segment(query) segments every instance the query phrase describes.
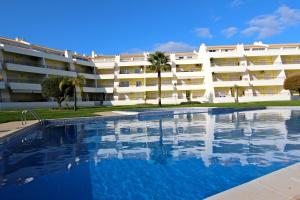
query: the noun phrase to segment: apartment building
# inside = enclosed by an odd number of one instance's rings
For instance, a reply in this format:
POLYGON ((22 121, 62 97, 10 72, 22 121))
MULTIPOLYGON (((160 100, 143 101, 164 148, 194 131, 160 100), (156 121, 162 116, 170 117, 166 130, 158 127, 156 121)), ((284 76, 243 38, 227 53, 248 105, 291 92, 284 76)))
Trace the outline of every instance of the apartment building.
MULTIPOLYGON (((85 82, 82 95, 78 92, 79 106, 112 105, 157 104, 158 96, 157 74, 149 69, 150 63, 146 60, 149 53, 124 55, 97 55, 94 51, 90 57, 67 50, 63 51, 31 44, 21 39, 12 40, 5 38, 0 38, 0 109, 11 108, 40 107, 56 107, 56 101, 44 98, 41 93, 41 83, 47 76, 59 76, 74 77, 81 75, 85 77, 85 82)), ((198 51, 182 53, 166 52, 170 58, 171 70, 162 73, 162 104, 178 104, 189 101, 222 103, 223 102, 234 102, 238 99, 241 102, 289 100, 298 96, 283 89, 284 78, 296 73, 300 73, 300 43, 294 44, 275 44, 267 45, 259 42, 252 45, 207 46, 202 44, 198 51)), ((67 104, 72 105, 71 101, 67 104)))

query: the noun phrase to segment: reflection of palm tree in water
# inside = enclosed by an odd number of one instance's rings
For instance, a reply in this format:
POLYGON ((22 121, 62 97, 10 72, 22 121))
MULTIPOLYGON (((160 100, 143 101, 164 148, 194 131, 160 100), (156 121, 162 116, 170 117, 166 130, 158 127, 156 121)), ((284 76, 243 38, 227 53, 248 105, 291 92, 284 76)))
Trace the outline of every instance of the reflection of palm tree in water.
MULTIPOLYGON (((171 157, 170 152, 171 150, 168 149, 168 145, 164 145, 164 140, 163 142, 164 137, 162 125, 162 121, 160 118, 159 123, 159 128, 158 126, 159 135, 159 141, 158 143, 156 142, 152 152, 151 160, 154 160, 155 163, 160 164, 166 164, 167 162, 168 157, 171 157), (159 145, 156 145, 157 144, 159 145)), ((170 146, 171 148, 173 147, 171 146, 170 146)))

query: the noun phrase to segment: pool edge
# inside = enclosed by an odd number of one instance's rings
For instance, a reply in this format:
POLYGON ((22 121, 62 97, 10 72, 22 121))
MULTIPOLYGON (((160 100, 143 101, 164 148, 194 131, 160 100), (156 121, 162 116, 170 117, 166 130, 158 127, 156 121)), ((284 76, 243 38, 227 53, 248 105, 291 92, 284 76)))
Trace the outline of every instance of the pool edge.
POLYGON ((292 199, 296 200, 300 199, 300 162, 292 165, 275 171, 263 176, 248 182, 206 198, 205 200, 226 200, 249 199, 257 200, 264 199, 292 199))

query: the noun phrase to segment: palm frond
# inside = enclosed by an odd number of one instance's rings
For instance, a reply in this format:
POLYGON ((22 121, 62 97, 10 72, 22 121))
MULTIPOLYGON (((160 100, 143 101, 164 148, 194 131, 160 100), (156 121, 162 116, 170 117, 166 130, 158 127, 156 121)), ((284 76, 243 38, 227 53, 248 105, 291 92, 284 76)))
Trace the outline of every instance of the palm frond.
POLYGON ((169 64, 170 60, 169 56, 165 55, 165 53, 158 51, 154 52, 156 53, 149 54, 148 59, 147 59, 151 64, 152 65, 148 66, 148 69, 153 70, 156 72, 161 71, 169 71, 171 69, 171 65, 169 64))

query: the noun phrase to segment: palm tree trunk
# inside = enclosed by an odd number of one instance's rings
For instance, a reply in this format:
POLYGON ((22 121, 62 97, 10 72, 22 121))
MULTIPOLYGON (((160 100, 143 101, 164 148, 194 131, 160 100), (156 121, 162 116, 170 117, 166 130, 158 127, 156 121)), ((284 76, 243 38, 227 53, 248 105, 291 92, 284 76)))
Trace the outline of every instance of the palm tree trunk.
POLYGON ((74 93, 74 111, 78 110, 77 109, 77 99, 76 88, 75 86, 73 91, 74 93))
POLYGON ((161 72, 162 71, 158 70, 158 103, 161 108, 161 72))
POLYGON ((238 88, 237 86, 236 91, 236 103, 239 103, 239 97, 238 94, 239 96, 238 88))

